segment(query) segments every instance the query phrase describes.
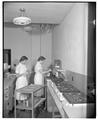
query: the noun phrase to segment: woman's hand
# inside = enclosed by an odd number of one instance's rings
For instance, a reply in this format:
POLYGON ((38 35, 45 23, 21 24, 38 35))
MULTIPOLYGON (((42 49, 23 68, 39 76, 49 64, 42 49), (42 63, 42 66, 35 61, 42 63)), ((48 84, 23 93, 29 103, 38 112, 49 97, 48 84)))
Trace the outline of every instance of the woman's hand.
POLYGON ((53 70, 49 69, 48 71, 43 71, 43 74, 46 74, 50 72, 51 71, 53 70))
POLYGON ((24 74, 18 74, 17 72, 16 77, 18 78, 22 76, 24 74))
POLYGON ((28 74, 26 72, 21 74, 16 74, 17 79, 18 78, 22 76, 26 76, 28 74))
POLYGON ((27 71, 21 75, 25 76, 28 76, 29 74, 27 71))
POLYGON ((50 69, 47 71, 51 72, 53 70, 50 69))

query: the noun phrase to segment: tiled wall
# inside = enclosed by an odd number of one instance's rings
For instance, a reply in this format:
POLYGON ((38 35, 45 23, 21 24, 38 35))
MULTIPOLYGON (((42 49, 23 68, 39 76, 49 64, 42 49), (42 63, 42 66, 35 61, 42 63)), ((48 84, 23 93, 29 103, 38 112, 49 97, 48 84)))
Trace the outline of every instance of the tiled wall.
POLYGON ((77 88, 82 92, 86 94, 87 94, 88 90, 92 90, 94 87, 94 82, 95 84, 94 80, 95 79, 89 76, 88 78, 86 75, 85 75, 78 73, 67 70, 66 73, 66 77, 69 82, 75 87, 77 88))

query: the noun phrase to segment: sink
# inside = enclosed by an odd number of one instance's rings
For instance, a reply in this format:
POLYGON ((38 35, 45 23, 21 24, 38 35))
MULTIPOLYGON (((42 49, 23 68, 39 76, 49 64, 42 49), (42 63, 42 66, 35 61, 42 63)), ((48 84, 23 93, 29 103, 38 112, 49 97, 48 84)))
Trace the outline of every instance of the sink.
POLYGON ((78 90, 70 87, 71 88, 67 87, 58 87, 57 85, 57 88, 61 91, 59 92, 64 92, 62 93, 67 92, 80 92, 78 90))
POLYGON ((81 92, 76 88, 69 83, 67 82, 69 81, 64 81, 63 79, 59 79, 55 77, 51 77, 53 78, 51 79, 54 84, 55 82, 55 84, 57 88, 62 94, 69 102, 69 103, 74 104, 80 104, 78 103, 82 104, 80 103, 85 103, 89 102, 91 100, 88 101, 88 97, 83 93, 81 92))
POLYGON ((73 104, 82 103, 87 103, 87 99, 86 95, 82 94, 84 93, 78 92, 71 92, 67 93, 63 93, 63 96, 66 97, 66 98, 69 102, 73 104))

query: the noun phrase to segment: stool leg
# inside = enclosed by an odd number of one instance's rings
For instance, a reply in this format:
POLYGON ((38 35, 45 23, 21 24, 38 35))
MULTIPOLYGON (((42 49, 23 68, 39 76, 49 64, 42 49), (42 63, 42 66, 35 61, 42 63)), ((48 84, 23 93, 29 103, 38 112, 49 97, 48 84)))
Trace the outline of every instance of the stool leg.
POLYGON ((52 100, 51 104, 52 102, 52 118, 54 118, 54 111, 55 113, 54 106, 54 102, 52 100))
POLYGON ((45 110, 47 110, 47 87, 45 87, 45 99, 46 97, 45 104, 45 110))
POLYGON ((54 107, 52 107, 52 118, 54 118, 54 107))
POLYGON ((33 98, 34 100, 33 94, 32 92, 32 118, 34 118, 34 103, 33 100, 34 102, 33 98))
POLYGON ((15 108, 14 113, 16 119, 16 93, 15 91, 14 103, 14 110, 15 108))

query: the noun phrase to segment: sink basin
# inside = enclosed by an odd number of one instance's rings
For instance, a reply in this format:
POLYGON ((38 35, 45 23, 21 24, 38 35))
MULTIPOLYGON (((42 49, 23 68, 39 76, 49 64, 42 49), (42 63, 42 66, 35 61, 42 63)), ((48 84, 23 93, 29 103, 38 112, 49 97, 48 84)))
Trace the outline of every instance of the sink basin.
POLYGON ((64 82, 56 83, 55 83, 57 87, 60 91, 61 92, 79 92, 79 90, 71 85, 71 84, 66 83, 68 82, 62 81, 64 82))
POLYGON ((69 87, 71 88, 67 87, 58 87, 60 86, 56 87, 60 90, 60 92, 66 93, 64 92, 79 92, 77 89, 73 88, 69 87))
POLYGON ((82 94, 84 93, 76 92, 71 92, 69 93, 63 93, 64 97, 66 97, 67 100, 72 104, 83 103, 87 103, 87 99, 86 95, 82 94))
POLYGON ((94 103, 96 98, 94 97, 96 96, 88 95, 87 96, 81 92, 75 87, 71 85, 68 81, 64 81, 64 80, 59 78, 59 79, 53 76, 52 75, 51 79, 53 83, 54 83, 56 87, 53 86, 53 87, 55 90, 56 92, 57 89, 62 93, 63 97, 64 97, 68 100, 70 104, 77 104, 90 103, 94 103))

